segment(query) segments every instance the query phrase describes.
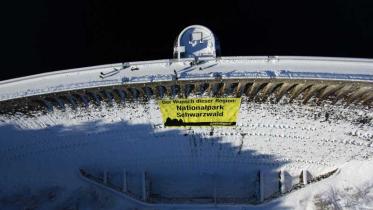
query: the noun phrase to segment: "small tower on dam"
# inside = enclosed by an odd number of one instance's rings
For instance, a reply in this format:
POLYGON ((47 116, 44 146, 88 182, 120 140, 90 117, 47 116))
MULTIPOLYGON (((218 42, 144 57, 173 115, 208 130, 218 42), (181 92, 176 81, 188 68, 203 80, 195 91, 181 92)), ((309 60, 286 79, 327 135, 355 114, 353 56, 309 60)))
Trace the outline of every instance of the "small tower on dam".
POLYGON ((184 28, 178 36, 175 41, 174 48, 174 58, 180 59, 185 58, 191 58, 210 57, 214 58, 220 55, 220 45, 217 37, 213 34, 211 30, 204 26, 198 25, 194 25, 184 28))

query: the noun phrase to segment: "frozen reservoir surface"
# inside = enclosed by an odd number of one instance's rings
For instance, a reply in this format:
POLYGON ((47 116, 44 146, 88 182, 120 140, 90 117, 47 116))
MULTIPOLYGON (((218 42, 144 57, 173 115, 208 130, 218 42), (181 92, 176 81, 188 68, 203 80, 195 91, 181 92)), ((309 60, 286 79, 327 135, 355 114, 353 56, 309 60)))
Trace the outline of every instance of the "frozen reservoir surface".
POLYGON ((57 110, 44 114, 1 116, 0 133, 0 209, 187 209, 321 209, 327 207, 349 209, 373 209, 373 125, 371 109, 353 106, 330 105, 326 104, 319 106, 281 103, 277 104, 250 102, 243 98, 237 123, 235 127, 167 128, 163 126, 157 100, 98 106, 90 105, 89 109, 57 110), (100 177, 106 170, 110 182, 122 186, 123 170, 127 172, 127 188, 135 198, 142 196, 142 178, 145 171, 151 183, 150 192, 153 203, 142 204, 123 195, 86 181, 78 174, 81 168, 100 177), (300 181, 299 174, 306 169, 309 177, 316 177, 335 169, 339 169, 332 176, 278 197, 278 171, 286 171, 285 188, 289 189, 300 181), (262 174, 263 195, 266 199, 262 204, 256 205, 247 204, 257 196, 257 176, 259 170, 262 174), (187 203, 193 198, 211 198, 216 197, 216 205, 187 203))

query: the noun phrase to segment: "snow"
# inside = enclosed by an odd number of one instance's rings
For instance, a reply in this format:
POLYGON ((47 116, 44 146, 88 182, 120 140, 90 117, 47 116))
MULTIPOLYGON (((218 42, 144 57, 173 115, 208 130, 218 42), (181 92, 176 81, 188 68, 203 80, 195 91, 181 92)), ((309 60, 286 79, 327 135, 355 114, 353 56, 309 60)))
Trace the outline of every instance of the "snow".
POLYGON ((328 179, 312 185, 283 198, 280 205, 287 208, 304 209, 373 209, 373 183, 371 179, 373 176, 373 160, 363 161, 354 160, 340 166, 340 169, 338 174, 328 179))
POLYGON ((216 75, 220 75, 223 78, 247 78, 251 78, 308 79, 327 80, 356 81, 373 82, 373 61, 369 59, 350 59, 346 58, 342 59, 317 57, 292 57, 281 56, 277 57, 224 57, 217 59, 201 59, 202 64, 195 66, 190 66, 190 62, 194 59, 168 60, 164 60, 133 62, 127 63, 131 66, 125 69, 121 63, 53 72, 9 80, 0 82, 0 101, 23 97, 78 89, 126 84, 169 81, 175 76, 173 71, 177 72, 179 80, 208 80, 215 79, 216 75), (113 72, 114 69, 119 69, 118 73, 110 74, 102 78, 100 77, 101 73, 106 73, 113 72), (139 68, 135 71, 133 68, 139 68))
POLYGON ((373 113, 371 109, 357 106, 344 107, 339 104, 318 106, 282 103, 278 104, 248 102, 244 98, 240 110, 238 125, 234 127, 198 128, 165 128, 162 124, 159 108, 155 100, 133 102, 124 104, 103 105, 98 108, 91 104, 89 109, 81 108, 66 111, 56 110, 46 114, 36 113, 31 116, 16 114, 12 116, 0 116, 0 172, 0 208, 13 209, 36 206, 36 209, 61 209, 76 206, 87 209, 251 209, 316 209, 320 206, 334 205, 346 209, 372 208, 373 192, 373 144, 373 113), (128 187, 135 195, 141 195, 141 174, 146 170, 152 181, 152 192, 168 197, 212 196, 214 188, 219 198, 251 198, 256 192, 255 182, 257 171, 261 170, 264 174, 264 192, 268 197, 278 188, 276 179, 278 171, 283 170, 287 172, 291 183, 299 183, 298 176, 302 170, 306 170, 314 177, 338 168, 338 172, 333 176, 259 205, 235 204, 213 205, 173 204, 161 199, 158 204, 151 204, 144 206, 127 198, 123 195, 106 190, 83 180, 78 174, 78 168, 84 168, 100 174, 105 170, 109 171, 111 179, 120 186, 120 175, 125 168, 128 172, 128 187), (361 118, 370 119, 362 124, 361 118), (324 117, 329 112, 329 118, 324 117))
MULTIPOLYGON (((153 99, 146 101, 134 101, 123 104, 104 104, 99 107, 89 104, 88 108, 79 107, 74 110, 70 108, 44 113, 0 115, 0 209, 176 209, 373 209, 373 108, 351 105, 347 107, 340 104, 304 105, 297 101, 289 104, 285 95, 278 104, 250 102, 244 97, 236 127, 206 127, 164 128, 157 101, 153 99), (127 171, 127 183, 132 197, 95 184, 82 178, 78 172, 81 167, 100 176, 108 170, 110 181, 119 186, 123 185, 123 170, 127 171), (287 190, 302 181, 299 175, 304 170, 312 179, 336 169, 336 173, 330 177, 279 196, 279 172, 283 171, 287 190), (142 195, 142 176, 145 172, 149 175, 153 203, 145 203, 140 200, 142 195), (266 199, 264 203, 256 206, 247 203, 257 201, 258 187, 258 170, 262 173, 263 194, 266 199), (218 204, 207 203, 215 194, 218 204)), ((146 61, 114 64, 46 73, 0 82, 0 101, 54 92, 114 85, 169 81, 174 78, 175 71, 179 80, 209 80, 218 77, 232 79, 291 79, 355 81, 371 83, 373 79, 373 60, 365 59, 275 56, 271 57, 225 57, 217 59, 203 59, 200 65, 190 66, 191 59, 146 61)))

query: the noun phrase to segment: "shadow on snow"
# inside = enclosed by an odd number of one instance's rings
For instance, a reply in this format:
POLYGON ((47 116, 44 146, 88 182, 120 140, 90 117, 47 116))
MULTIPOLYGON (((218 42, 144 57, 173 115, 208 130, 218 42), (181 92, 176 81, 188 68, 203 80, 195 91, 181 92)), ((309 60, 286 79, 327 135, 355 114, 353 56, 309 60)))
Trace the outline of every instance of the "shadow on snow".
MULTIPOLYGON (((215 197, 222 202, 247 202, 258 199, 258 192, 257 174, 260 169, 265 176, 264 194, 268 197, 278 189, 278 179, 277 170, 286 162, 281 162, 271 155, 267 154, 261 154, 243 147, 245 134, 234 135, 225 137, 208 128, 201 132, 197 133, 192 129, 165 129, 149 124, 132 124, 127 122, 107 123, 96 121, 73 126, 53 126, 41 129, 20 129, 13 125, 7 124, 0 127, 1 136, 0 141, 0 167, 2 172, 0 176, 1 196, 0 205, 7 208, 52 209, 80 209, 84 206, 90 206, 95 209, 119 208, 113 204, 122 200, 117 196, 96 187, 90 185, 82 180, 77 173, 79 168, 84 168, 99 174, 107 170, 113 183, 120 185, 121 175, 125 168, 128 174, 128 189, 136 194, 141 194, 141 175, 145 170, 149 175, 151 182, 151 196, 161 202, 169 202, 173 200, 196 198, 210 198, 215 197)), ((131 207, 137 206, 129 201, 123 205, 131 207)), ((269 206, 278 209, 277 202, 272 202, 269 206)))

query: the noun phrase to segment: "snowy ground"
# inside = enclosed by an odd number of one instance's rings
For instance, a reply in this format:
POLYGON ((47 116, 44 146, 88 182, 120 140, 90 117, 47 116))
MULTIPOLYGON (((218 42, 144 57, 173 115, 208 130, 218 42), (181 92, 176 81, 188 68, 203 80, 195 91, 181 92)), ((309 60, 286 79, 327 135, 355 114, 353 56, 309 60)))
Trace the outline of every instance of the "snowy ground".
MULTIPOLYGON (((322 209, 328 206, 354 209, 359 208, 373 209, 373 114, 372 109, 326 105, 320 106, 289 104, 276 105, 247 102, 242 103, 237 126, 228 128, 163 128, 157 102, 152 100, 146 103, 135 102, 124 105, 104 106, 98 108, 93 106, 88 110, 83 109, 62 111, 56 110, 45 115, 37 114, 32 117, 17 115, 10 117, 1 116, 0 135, 0 209, 18 209, 25 207, 40 209, 179 209, 180 206, 171 206, 143 207, 118 195, 89 184, 80 178, 77 170, 81 167, 98 171, 109 170, 113 180, 117 180, 124 167, 129 172, 129 187, 134 193, 141 194, 141 173, 147 170, 153 182, 152 193, 175 197, 204 196, 211 195, 214 188, 218 197, 251 198, 255 192, 255 177, 258 169, 266 172, 265 184, 266 194, 270 195, 273 190, 277 188, 274 173, 282 169, 295 177, 299 175, 302 169, 307 169, 314 177, 339 167, 339 172, 331 177, 261 205, 254 207, 260 209, 322 209)), ((224 206, 216 209, 244 209, 255 208, 249 206, 224 206)))

